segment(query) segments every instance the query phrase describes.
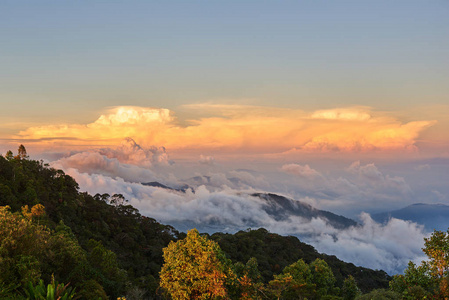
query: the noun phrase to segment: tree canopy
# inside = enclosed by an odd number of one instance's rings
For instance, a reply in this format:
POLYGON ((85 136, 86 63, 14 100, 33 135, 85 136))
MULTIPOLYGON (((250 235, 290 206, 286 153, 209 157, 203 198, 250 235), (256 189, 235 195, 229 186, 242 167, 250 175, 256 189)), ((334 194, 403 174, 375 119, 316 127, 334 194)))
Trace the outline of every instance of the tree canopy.
POLYGON ((225 257, 218 244, 204 237, 200 236, 196 229, 192 229, 187 234, 185 239, 170 243, 164 250, 164 262, 160 275, 160 286, 167 291, 173 299, 212 299, 220 297, 225 297, 227 294, 226 283, 233 278, 234 275, 230 267, 230 263, 225 257))
POLYGON ((431 297, 439 299, 449 299, 449 229, 447 232, 439 231, 434 231, 430 237, 423 239, 425 240, 423 251, 427 256, 428 260, 423 262, 418 266, 411 262, 409 264, 403 275, 395 275, 390 283, 390 288, 394 291, 401 294, 405 299, 421 299, 425 297, 431 297))

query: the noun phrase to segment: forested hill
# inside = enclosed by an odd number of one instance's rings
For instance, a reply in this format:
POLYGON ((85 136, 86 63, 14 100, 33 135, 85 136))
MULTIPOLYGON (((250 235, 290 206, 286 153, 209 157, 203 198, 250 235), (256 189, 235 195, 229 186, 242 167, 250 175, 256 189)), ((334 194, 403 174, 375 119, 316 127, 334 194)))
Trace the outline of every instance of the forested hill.
MULTIPOLYGON (((76 242, 81 246, 83 254, 82 265, 68 253, 69 249, 50 249, 50 252, 60 251, 57 256, 60 262, 48 262, 59 266, 40 266, 41 270, 48 272, 41 277, 48 282, 52 272, 58 281, 75 285, 80 293, 84 290, 91 295, 94 289, 100 296, 104 292, 113 299, 125 294, 128 288, 141 288, 154 294, 158 286, 158 275, 163 262, 162 250, 170 241, 182 238, 185 234, 180 233, 170 226, 160 224, 153 219, 140 215, 137 209, 127 204, 125 199, 120 195, 91 195, 78 191, 79 187, 75 180, 62 171, 50 168, 41 161, 30 160, 25 157, 8 155, 6 157, 0 156, 0 206, 10 206, 12 212, 16 212, 26 205, 30 207, 41 203, 45 208, 46 216, 38 222, 54 231, 69 230, 76 242), (69 261, 76 261, 77 265, 71 265, 69 261), (67 270, 58 271, 59 267, 67 270)), ((3 278, 0 273, 0 286, 15 279, 20 282, 22 275, 15 273, 16 278, 3 278)))
MULTIPOLYGON (((127 294, 127 300, 141 296, 158 298, 159 274, 163 263, 162 250, 171 241, 183 239, 186 235, 170 226, 161 224, 149 217, 143 216, 120 195, 90 195, 80 191, 77 182, 62 171, 50 168, 41 161, 29 160, 24 149, 19 149, 19 154, 15 156, 10 152, 4 157, 0 155, 0 194, 1 218, 11 220, 23 219, 17 226, 25 224, 28 217, 31 225, 38 233, 37 238, 44 239, 42 243, 33 242, 32 235, 13 234, 15 228, 0 230, 0 269, 9 271, 0 273, 0 298, 22 292, 25 284, 29 282, 37 283, 41 279, 47 283, 51 281, 52 273, 57 282, 69 283, 75 288, 79 297, 92 299, 98 297, 114 299, 127 294), (45 213, 41 213, 39 204, 43 206, 45 213), (23 243, 23 248, 17 247, 18 243, 23 243)), ((324 259, 332 269, 340 287, 347 276, 352 275, 361 289, 365 292, 376 288, 384 288, 388 286, 389 276, 384 272, 357 267, 352 264, 342 262, 335 257, 320 254, 311 246, 301 242, 296 237, 285 237, 259 229, 231 234, 216 233, 209 238, 217 242, 224 252, 234 263, 241 262, 245 263, 252 257, 256 258, 264 281, 269 282, 274 274, 279 274, 284 268, 301 258, 308 263, 317 258, 324 259)), ((8 221, 9 227, 16 223, 8 221)))

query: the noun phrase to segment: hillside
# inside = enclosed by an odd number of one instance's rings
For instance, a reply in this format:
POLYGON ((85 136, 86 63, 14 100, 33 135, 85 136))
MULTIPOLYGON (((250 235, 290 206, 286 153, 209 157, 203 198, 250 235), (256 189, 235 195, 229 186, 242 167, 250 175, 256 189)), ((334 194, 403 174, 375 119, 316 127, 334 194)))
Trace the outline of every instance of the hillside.
POLYGON ((357 267, 351 263, 347 263, 340 260, 337 257, 319 253, 312 246, 302 242, 297 238, 293 236, 281 236, 277 234, 271 233, 261 227, 260 229, 243 231, 232 234, 216 233, 211 235, 211 239, 217 242, 223 250, 234 261, 245 263, 253 256, 257 259, 262 276, 265 282, 271 280, 274 274, 278 274, 287 266, 302 258, 307 264, 318 258, 323 259, 331 268, 337 281, 337 285, 341 287, 345 278, 351 275, 356 279, 358 286, 364 293, 375 289, 388 287, 388 283, 391 278, 383 271, 369 269, 361 267, 357 267))
MULTIPOLYGON (((40 277, 48 281, 52 274, 60 282, 71 283, 80 293, 96 291, 100 293, 105 293, 113 299, 136 290, 144 292, 147 297, 155 297, 158 287, 159 273, 163 263, 162 250, 169 242, 184 238, 185 234, 168 225, 164 225, 147 216, 143 216, 120 195, 97 194, 93 196, 79 191, 78 183, 62 171, 50 168, 41 161, 28 160, 25 152, 20 156, 0 156, 0 206, 10 206, 12 212, 19 212, 25 204, 31 207, 41 203, 44 207, 46 215, 40 218, 38 226, 44 226, 50 229, 52 235, 60 233, 70 240, 70 244, 77 249, 82 265, 72 264, 75 271, 65 269, 63 264, 58 270, 52 267, 57 262, 49 260, 40 277)), ((263 229, 233 234, 214 233, 211 238, 219 243, 225 253, 234 262, 245 262, 252 257, 256 257, 259 262, 259 269, 266 283, 273 275, 281 272, 284 267, 302 258, 308 262, 318 258, 324 259, 332 269, 340 287, 343 279, 349 275, 354 276, 360 288, 364 291, 388 286, 389 275, 382 271, 374 271, 343 262, 334 257, 318 253, 312 246, 302 243, 295 237, 285 237, 270 233, 263 229)), ((67 258, 72 259, 73 254, 67 249, 58 257, 62 261, 67 258)), ((49 254, 55 249, 49 249, 49 254)))

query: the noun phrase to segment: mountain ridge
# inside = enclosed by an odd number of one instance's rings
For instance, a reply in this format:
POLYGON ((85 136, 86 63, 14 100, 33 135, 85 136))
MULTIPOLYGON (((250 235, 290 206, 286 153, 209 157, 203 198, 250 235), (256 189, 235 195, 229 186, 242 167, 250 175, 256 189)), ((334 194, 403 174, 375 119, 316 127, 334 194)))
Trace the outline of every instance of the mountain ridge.
POLYGON ((290 216, 297 216, 305 218, 309 221, 313 218, 321 218, 327 221, 328 224, 338 229, 345 229, 353 226, 357 226, 358 222, 340 215, 338 215, 328 211, 320 210, 306 203, 279 195, 272 193, 254 193, 250 196, 258 197, 267 201, 265 207, 265 211, 279 220, 284 219, 290 216))
POLYGON ((446 231, 449 226, 449 205, 444 204, 440 203, 436 204, 419 203, 415 203, 397 210, 390 211, 379 213, 373 214, 372 217, 375 221, 382 223, 386 223, 389 219, 394 218, 403 220, 410 221, 423 225, 427 231, 439 230, 446 231))

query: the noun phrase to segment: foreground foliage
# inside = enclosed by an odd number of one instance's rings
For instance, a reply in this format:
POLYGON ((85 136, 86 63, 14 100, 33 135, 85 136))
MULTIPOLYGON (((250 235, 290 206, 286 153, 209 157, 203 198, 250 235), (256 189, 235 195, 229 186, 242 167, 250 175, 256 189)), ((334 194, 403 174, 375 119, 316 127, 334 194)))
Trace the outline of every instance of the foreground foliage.
POLYGON ((63 285, 65 284, 58 284, 52 277, 52 282, 46 286, 42 280, 40 280, 38 285, 34 286, 29 282, 27 287, 25 291, 26 299, 37 300, 68 300, 75 299, 75 290, 70 287, 69 288, 69 284, 63 285))
MULTIPOLYGON (((45 217, 42 212, 43 207, 38 204, 32 207, 31 212, 24 206, 21 212, 12 213, 9 206, 0 206, 0 270, 0 296, 4 297, 14 295, 15 299, 26 293, 30 299, 41 299, 45 294, 57 296, 55 299, 66 297, 70 298, 72 288, 67 285, 55 283, 55 277, 61 282, 69 282, 80 290, 79 294, 88 293, 93 291, 86 291, 86 281, 92 280, 92 276, 83 270, 95 272, 96 268, 89 263, 88 254, 80 247, 75 237, 70 234, 70 230, 63 226, 58 227, 56 231, 51 231, 45 226, 39 224, 39 220, 45 217), (51 282, 45 289, 44 281, 51 282), (40 212, 37 216, 35 211, 40 212)), ((106 296, 96 277, 97 288, 94 292, 105 298, 106 296)))
POLYGON ((425 239, 425 246, 422 251, 428 256, 428 260, 423 262, 418 267, 411 261, 403 275, 395 275, 389 284, 390 289, 375 289, 362 295, 355 278, 351 275, 346 278, 341 288, 336 285, 336 279, 332 270, 326 262, 319 258, 308 264, 302 258, 284 268, 280 274, 275 274, 273 279, 267 283, 263 282, 256 258, 252 258, 248 261, 246 271, 242 263, 238 262, 233 265, 224 256, 218 244, 208 240, 205 236, 200 236, 196 230, 191 230, 188 234, 186 239, 170 244, 164 251, 165 262, 161 274, 161 287, 166 290, 172 299, 217 299, 225 297, 233 299, 342 299, 347 300, 360 299, 405 299, 409 300, 426 299, 449 299, 449 232, 434 231, 430 237, 425 239))
POLYGON ((428 260, 423 262, 418 266, 411 262, 409 264, 403 275, 396 275, 390 283, 390 288, 394 291, 402 295, 403 299, 422 299, 426 298, 439 299, 449 299, 449 229, 448 232, 434 231, 430 237, 425 239, 425 246, 422 251, 427 255, 428 260))
POLYGON ((216 243, 204 237, 200 236, 197 230, 193 229, 188 232, 186 238, 177 242, 172 242, 164 250, 164 257, 165 263, 162 268, 160 275, 160 285, 173 299, 207 299, 227 296, 227 292, 226 285, 233 280, 234 274, 230 267, 230 261, 226 259, 224 254, 216 243))
POLYGON ((177 242, 172 242, 164 250, 164 256, 165 262, 162 268, 160 286, 171 299, 348 299, 353 300, 360 293, 353 277, 348 277, 342 290, 335 285, 336 281, 332 270, 324 260, 318 258, 308 265, 302 259, 284 268, 281 274, 275 276, 268 284, 264 284, 258 268, 257 259, 252 257, 245 266, 239 262, 234 264, 226 258, 218 244, 199 234, 197 229, 189 231, 186 238, 177 242))

